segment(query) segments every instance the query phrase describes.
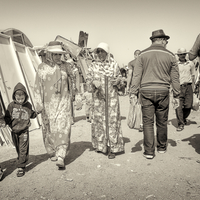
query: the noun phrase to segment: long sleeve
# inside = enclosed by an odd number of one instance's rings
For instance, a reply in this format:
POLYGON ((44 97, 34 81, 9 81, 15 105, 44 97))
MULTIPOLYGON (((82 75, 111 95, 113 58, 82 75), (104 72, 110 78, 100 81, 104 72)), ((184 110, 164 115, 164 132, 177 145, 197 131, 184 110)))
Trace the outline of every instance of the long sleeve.
POLYGON ((171 73, 170 73, 172 88, 173 92, 173 96, 176 98, 179 96, 180 92, 180 85, 179 74, 179 70, 178 65, 175 58, 174 59, 172 63, 171 73))
POLYGON ((199 57, 198 53, 199 55, 200 47, 200 33, 197 37, 195 42, 192 48, 189 53, 189 58, 190 60, 194 60, 198 55, 199 57))
POLYGON ((33 119, 37 117, 37 113, 35 111, 31 109, 31 114, 30 118, 33 119))

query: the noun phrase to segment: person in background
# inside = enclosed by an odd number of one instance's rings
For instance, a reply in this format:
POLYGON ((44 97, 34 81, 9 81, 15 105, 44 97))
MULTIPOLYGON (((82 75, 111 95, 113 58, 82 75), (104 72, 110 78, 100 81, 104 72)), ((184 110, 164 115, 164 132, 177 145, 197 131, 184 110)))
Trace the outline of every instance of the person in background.
POLYGON ((88 69, 88 72, 86 78, 86 83, 91 90, 93 97, 93 105, 91 130, 92 132, 92 145, 96 152, 101 152, 107 154, 109 159, 114 159, 116 153, 120 152, 124 152, 124 144, 121 126, 121 120, 119 102, 118 90, 122 85, 122 78, 119 67, 117 63, 110 55, 110 50, 108 44, 104 43, 100 43, 94 51, 97 55, 97 59, 92 62, 88 69))
MULTIPOLYGON (((133 80, 133 74, 136 61, 136 60, 139 55, 141 51, 139 50, 135 50, 134 55, 134 60, 130 61, 128 64, 128 71, 127 86, 127 90, 129 94, 131 84, 133 80)), ((143 123, 141 123, 140 126, 139 130, 137 131, 142 132, 143 132, 143 123)))
POLYGON ((11 132, 13 142, 17 152, 18 156, 17 161, 18 159, 17 168, 18 166, 17 176, 20 177, 24 175, 25 173, 25 169, 29 156, 29 128, 31 125, 30 119, 36 118, 37 114, 36 112, 32 110, 32 106, 30 102, 27 101, 29 97, 25 87, 22 83, 18 83, 14 88, 14 89, 12 97, 13 101, 9 104, 5 113, 5 120, 6 124, 10 127, 12 131, 11 132))
MULTIPOLYGON (((2 107, 0 103, 0 128, 4 128, 6 126, 3 113, 2 111, 2 107)), ((1 181, 4 173, 0 165, 0 181, 1 181)))
POLYGON ((128 70, 127 85, 127 91, 129 92, 133 77, 133 73, 135 65, 136 60, 139 54, 140 54, 140 50, 135 50, 134 55, 134 60, 130 61, 128 64, 128 70))
POLYGON ((51 161, 55 161, 59 169, 65 167, 64 161, 69 151, 70 146, 71 124, 71 110, 72 108, 71 99, 74 95, 73 81, 73 77, 70 65, 71 64, 61 61, 61 56, 67 52, 63 50, 61 43, 57 41, 53 41, 48 44, 46 51, 46 62, 40 64, 37 71, 35 81, 34 91, 35 101, 35 106, 38 113, 41 113, 42 121, 42 129, 44 144, 46 150, 50 157, 51 161))
POLYGON ((45 62, 46 60, 46 53, 44 49, 42 49, 38 54, 42 62, 45 62))
POLYGON ((151 32, 153 33, 150 39, 152 41, 152 45, 148 48, 142 51, 141 52, 136 61, 133 74, 133 79, 130 90, 130 101, 133 105, 138 101, 137 96, 140 90, 142 110, 143 122, 143 131, 144 139, 143 138, 144 151, 143 156, 148 159, 153 159, 155 155, 155 147, 154 124, 154 115, 156 118, 156 122, 157 134, 156 132, 157 145, 156 143, 158 153, 165 153, 167 149, 167 127, 169 107, 169 94, 170 84, 172 84, 174 100, 179 105, 180 84, 179 79, 179 73, 176 59, 173 53, 166 49, 166 45, 167 41, 170 37, 166 35, 162 29, 151 32))
POLYGON ((179 58, 178 63, 179 72, 180 78, 180 95, 179 97, 180 101, 180 105, 176 110, 176 114, 178 125, 177 131, 181 131, 184 129, 184 125, 188 124, 187 123, 187 120, 186 120, 189 115, 191 111, 193 100, 194 78, 195 80, 195 67, 193 62, 191 61, 186 60, 186 58, 187 52, 185 48, 179 48, 177 52, 178 58, 179 58))
POLYGON ((119 90, 119 95, 124 96, 122 95, 126 95, 127 91, 126 93, 127 89, 127 76, 126 69, 124 68, 120 68, 120 72, 122 76, 122 79, 124 83, 124 86, 120 92, 119 90))

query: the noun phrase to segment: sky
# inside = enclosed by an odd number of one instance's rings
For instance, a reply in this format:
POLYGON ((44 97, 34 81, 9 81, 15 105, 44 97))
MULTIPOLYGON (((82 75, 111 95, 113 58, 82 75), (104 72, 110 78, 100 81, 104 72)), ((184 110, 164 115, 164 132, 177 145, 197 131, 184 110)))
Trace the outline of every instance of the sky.
POLYGON ((199 22, 200 16, 200 0, 123 0, 36 0, 1 0, 0 23, 0 30, 4 30, 10 28, 14 28, 23 32, 29 39, 34 46, 42 46, 54 40, 59 35, 77 44, 80 30, 89 34, 87 47, 94 49, 101 42, 105 42, 110 46, 110 50, 114 57, 121 67, 127 64, 135 58, 133 54, 136 49, 143 50, 151 45, 150 38, 154 30, 162 29, 170 38, 168 42, 167 49, 176 54, 178 48, 184 47, 188 51, 192 48, 197 36, 200 32, 199 22))

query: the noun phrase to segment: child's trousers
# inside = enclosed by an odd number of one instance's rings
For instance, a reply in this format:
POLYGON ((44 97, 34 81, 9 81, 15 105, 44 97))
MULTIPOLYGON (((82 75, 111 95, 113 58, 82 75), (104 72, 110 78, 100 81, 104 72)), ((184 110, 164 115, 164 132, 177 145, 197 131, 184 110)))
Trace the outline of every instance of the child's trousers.
POLYGON ((29 132, 27 129, 25 132, 19 133, 13 133, 12 131, 12 139, 16 149, 18 156, 18 160, 17 167, 20 168, 24 168, 26 165, 27 160, 28 162, 29 154, 29 132))

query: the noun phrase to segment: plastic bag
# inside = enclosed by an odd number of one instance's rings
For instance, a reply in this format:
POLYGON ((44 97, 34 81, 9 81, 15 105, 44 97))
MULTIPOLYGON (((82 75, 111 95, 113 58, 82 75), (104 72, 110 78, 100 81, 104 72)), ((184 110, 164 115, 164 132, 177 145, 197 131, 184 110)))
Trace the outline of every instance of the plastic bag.
POLYGON ((141 105, 138 101, 135 105, 131 104, 130 105, 128 117, 127 122, 128 127, 131 129, 139 129, 141 124, 142 124, 142 116, 141 105))
POLYGON ((81 110, 83 105, 82 102, 82 98, 80 94, 78 94, 75 96, 76 110, 81 110))
POLYGON ((135 129, 139 129, 141 124, 142 124, 142 115, 141 104, 140 103, 136 103, 135 108, 135 123, 134 127, 135 129))
POLYGON ((135 120, 135 105, 131 104, 130 104, 129 111, 128 115, 127 124, 130 129, 133 129, 134 128, 135 120))
POLYGON ((199 109, 199 100, 196 94, 193 94, 193 101, 192 108, 194 111, 198 111, 199 109))

